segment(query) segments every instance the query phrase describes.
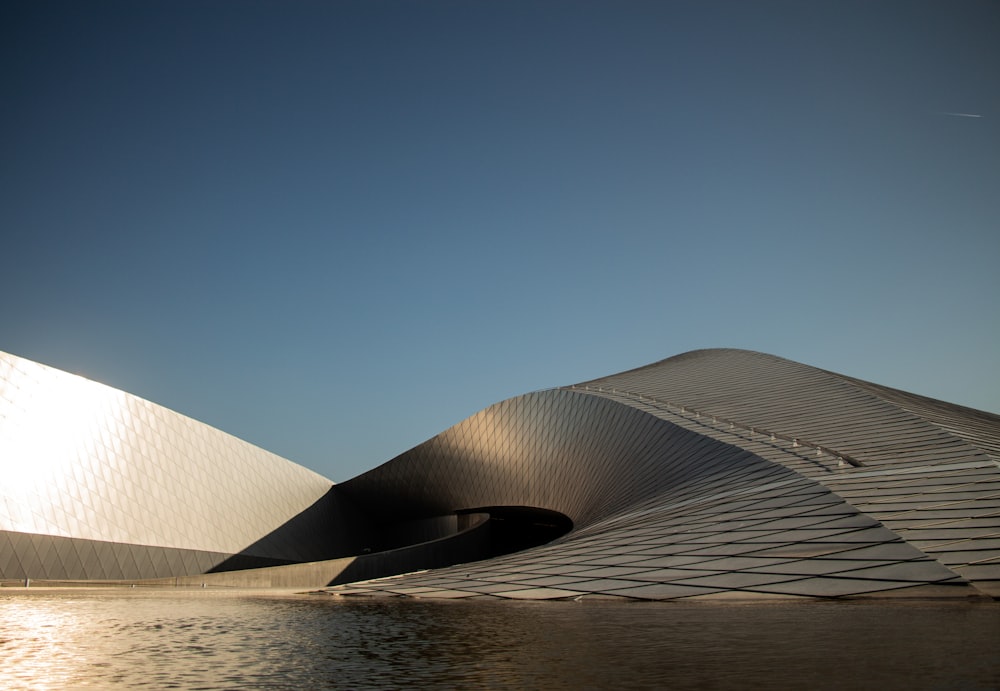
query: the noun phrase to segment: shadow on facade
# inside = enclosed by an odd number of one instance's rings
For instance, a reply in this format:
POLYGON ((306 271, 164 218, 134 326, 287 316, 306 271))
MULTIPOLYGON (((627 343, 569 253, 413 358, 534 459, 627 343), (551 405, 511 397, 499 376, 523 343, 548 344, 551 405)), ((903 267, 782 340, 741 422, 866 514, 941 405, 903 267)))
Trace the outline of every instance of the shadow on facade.
POLYGON ((376 539, 376 532, 367 516, 348 498, 336 493, 334 487, 312 505, 261 539, 216 565, 208 573, 215 573, 328 560, 357 555, 376 539))
POLYGON ((317 502, 260 540, 214 566, 208 573, 233 572, 354 557, 353 561, 330 584, 339 584, 482 560, 548 543, 570 531, 573 525, 570 519, 558 512, 532 507, 484 507, 449 514, 380 524, 372 517, 379 512, 364 512, 350 499, 331 490, 317 502))
POLYGON ((573 526, 571 519, 554 511, 530 507, 485 507, 440 517, 405 522, 384 527, 381 537, 383 544, 392 544, 409 539, 426 538, 438 531, 444 535, 376 552, 361 554, 328 585, 335 585, 483 560, 545 544, 569 532, 573 526))

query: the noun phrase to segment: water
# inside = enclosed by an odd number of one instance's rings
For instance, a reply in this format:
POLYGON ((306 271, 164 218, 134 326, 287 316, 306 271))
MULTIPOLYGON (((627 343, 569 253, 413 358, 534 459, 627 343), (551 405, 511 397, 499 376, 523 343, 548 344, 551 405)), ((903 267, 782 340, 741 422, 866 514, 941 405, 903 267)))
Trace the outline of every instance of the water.
POLYGON ((154 688, 213 689, 394 688, 422 687, 507 689, 672 688, 1000 689, 1000 602, 801 602, 776 604, 453 601, 338 599, 325 596, 273 596, 164 591, 28 591, 0 594, 0 689, 154 688))

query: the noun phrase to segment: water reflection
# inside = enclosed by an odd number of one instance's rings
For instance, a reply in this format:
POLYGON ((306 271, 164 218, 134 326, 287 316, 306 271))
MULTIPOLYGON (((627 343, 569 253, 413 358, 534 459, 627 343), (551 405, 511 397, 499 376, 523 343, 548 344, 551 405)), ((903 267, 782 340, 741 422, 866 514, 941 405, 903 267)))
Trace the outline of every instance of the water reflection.
POLYGON ((285 598, 184 595, 140 592, 0 594, 0 688, 23 689, 110 688, 394 688, 422 686, 441 688, 840 688, 999 688, 1000 680, 1000 603, 875 603, 817 602, 776 604, 445 602, 406 600, 342 600, 318 596, 285 598))

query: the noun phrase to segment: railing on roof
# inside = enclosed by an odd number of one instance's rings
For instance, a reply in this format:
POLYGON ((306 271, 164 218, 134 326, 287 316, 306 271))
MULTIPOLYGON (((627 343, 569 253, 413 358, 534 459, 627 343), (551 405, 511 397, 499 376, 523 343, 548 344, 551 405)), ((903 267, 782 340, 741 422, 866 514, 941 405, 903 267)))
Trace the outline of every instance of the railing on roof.
POLYGON ((863 467, 864 463, 847 454, 817 443, 757 426, 752 426, 712 414, 705 413, 692 407, 660 399, 644 394, 612 388, 597 387, 572 385, 564 388, 571 390, 594 392, 621 396, 665 407, 669 412, 672 407, 679 414, 683 416, 692 416, 700 420, 702 416, 711 418, 713 424, 729 425, 729 429, 738 429, 749 431, 751 439, 757 434, 770 437, 771 441, 781 440, 791 442, 794 449, 802 447, 815 449, 817 457, 828 453, 840 463, 846 463, 855 467, 863 467))

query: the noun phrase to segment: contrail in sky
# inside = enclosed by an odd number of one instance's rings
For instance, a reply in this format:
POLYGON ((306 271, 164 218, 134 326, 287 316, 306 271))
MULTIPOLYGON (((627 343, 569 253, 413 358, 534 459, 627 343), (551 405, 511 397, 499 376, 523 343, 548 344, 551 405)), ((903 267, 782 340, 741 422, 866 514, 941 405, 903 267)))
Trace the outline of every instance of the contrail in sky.
POLYGON ((977 118, 981 118, 985 116, 978 114, 966 113, 956 112, 943 112, 944 115, 952 116, 956 117, 977 118))

